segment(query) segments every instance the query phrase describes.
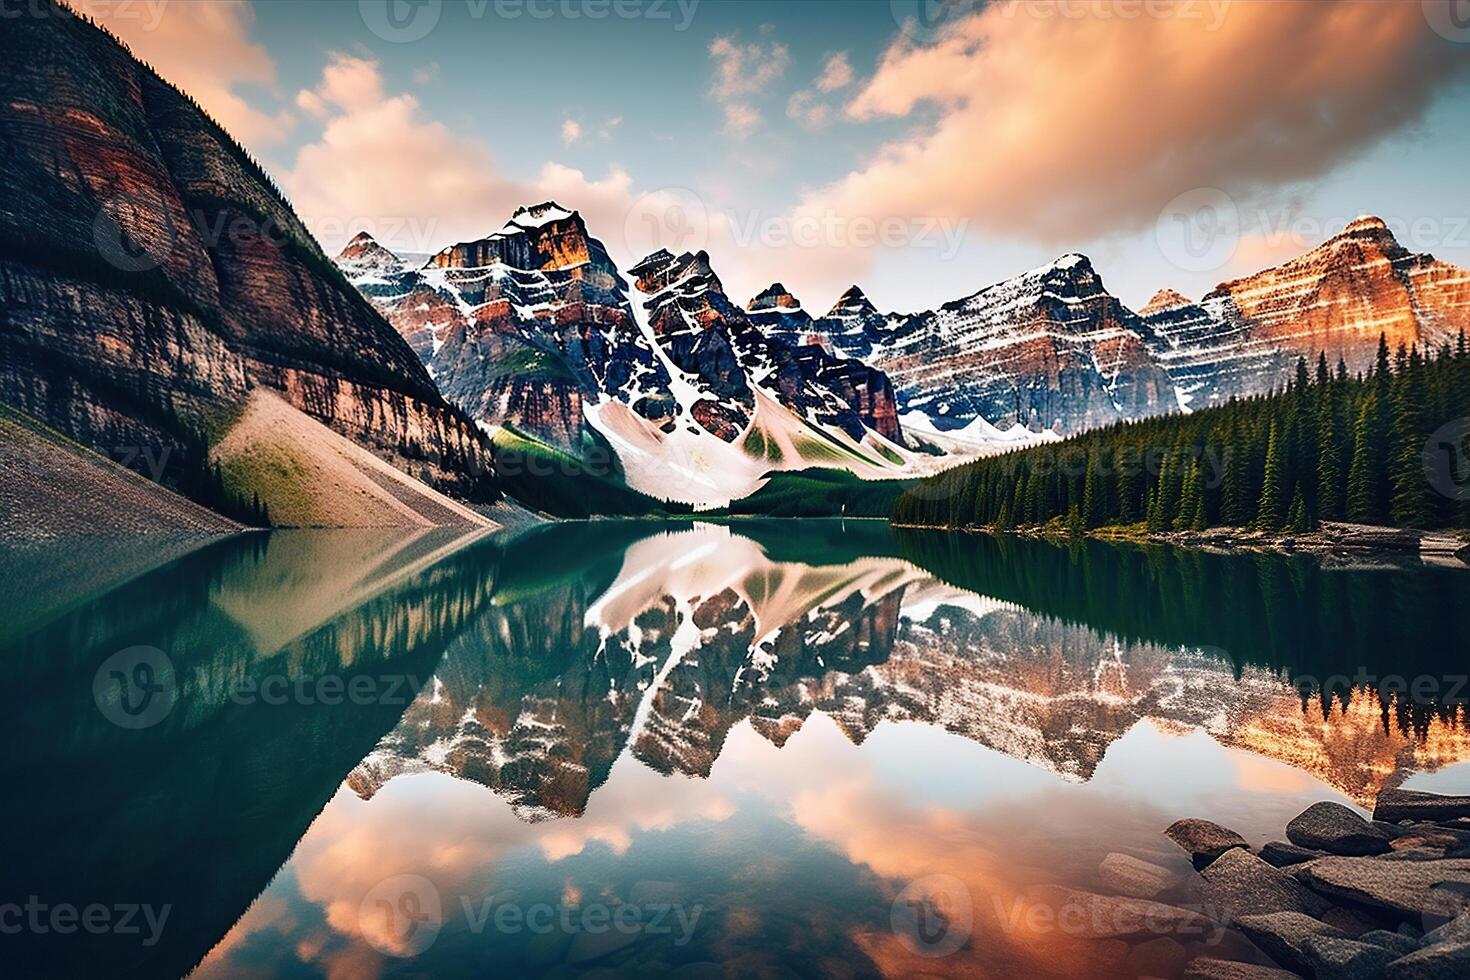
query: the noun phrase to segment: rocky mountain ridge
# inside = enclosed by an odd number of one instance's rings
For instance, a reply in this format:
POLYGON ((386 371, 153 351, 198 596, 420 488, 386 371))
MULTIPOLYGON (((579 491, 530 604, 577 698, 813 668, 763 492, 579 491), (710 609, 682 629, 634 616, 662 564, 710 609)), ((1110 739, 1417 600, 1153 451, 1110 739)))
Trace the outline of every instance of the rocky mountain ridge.
POLYGON ((0 376, 8 402, 87 447, 147 446, 182 457, 190 431, 225 421, 255 387, 275 389, 287 402, 391 463, 461 497, 486 496, 491 466, 486 439, 441 394, 409 348, 338 272, 258 165, 184 94, 160 79, 107 33, 58 9, 52 15, 10 19, 0 38, 0 55, 9 66, 0 84, 0 327, 0 376))
POLYGON ((361 292, 377 305, 423 359, 444 394, 487 428, 509 424, 562 450, 581 455, 593 446, 611 446, 630 483, 639 489, 697 502, 729 499, 732 494, 704 476, 717 470, 753 490, 767 469, 798 467, 811 460, 860 467, 875 475, 907 463, 892 387, 881 371, 797 340, 730 302, 706 255, 654 253, 631 268, 643 316, 635 315, 632 291, 578 212, 547 202, 518 210, 500 230, 484 239, 448 246, 415 269, 366 235, 356 236, 338 258, 339 265, 361 292))

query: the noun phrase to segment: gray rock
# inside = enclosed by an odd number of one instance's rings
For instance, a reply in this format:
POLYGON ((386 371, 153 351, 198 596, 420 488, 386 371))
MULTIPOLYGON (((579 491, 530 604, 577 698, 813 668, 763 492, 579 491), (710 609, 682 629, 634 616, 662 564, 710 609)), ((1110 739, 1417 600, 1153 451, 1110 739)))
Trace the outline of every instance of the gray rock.
POLYGON ((1303 941, 1300 948, 1303 958, 1307 961, 1316 980, 1375 980, 1382 975, 1388 964, 1401 955, 1381 946, 1344 939, 1322 936, 1310 936, 1303 941))
POLYGON ((1470 908, 1455 918, 1432 930, 1424 935, 1420 944, 1426 946, 1441 943, 1453 943, 1470 942, 1470 908))
POLYGON ((1238 833, 1207 820, 1192 818, 1177 821, 1165 830, 1165 835, 1190 854, 1197 869, 1203 869, 1227 851, 1237 848, 1248 848, 1248 842, 1238 833))
POLYGON ((1318 916, 1321 920, 1337 928, 1352 938, 1356 938, 1365 933, 1381 928, 1386 924, 1381 918, 1360 910, 1346 907, 1335 907, 1318 916))
POLYGON ((1370 821, 1370 825, 1375 827, 1387 834, 1391 839, 1402 835, 1411 829, 1410 825, 1403 823, 1394 823, 1375 819, 1370 821))
POLYGON ((1385 975, 1390 980, 1461 980, 1470 975, 1470 942, 1462 943, 1449 943, 1431 946, 1404 957, 1388 965, 1385 975))
POLYGON ((1258 854, 1260 858, 1275 867, 1283 868, 1309 861, 1323 856, 1321 852, 1281 841, 1272 841, 1263 846, 1258 854))
POLYGON ((1373 930, 1358 937, 1358 941, 1380 946, 1394 952, 1399 956, 1403 956, 1413 952, 1420 948, 1420 942, 1408 936, 1386 930, 1373 930))
POLYGON ((1175 881, 1176 875, 1168 869, 1125 854, 1115 852, 1107 855, 1099 865, 1099 878, 1110 888, 1124 895, 1137 898, 1153 898, 1169 887, 1175 881))
POLYGON ((1311 976, 1311 965, 1304 952, 1303 945, 1310 936, 1327 937, 1346 940, 1346 936, 1337 929, 1309 916, 1295 912, 1279 912, 1266 915, 1246 916, 1237 923, 1238 928, 1260 949, 1279 964, 1304 975, 1311 976))
POLYGON ((1331 903, 1286 874, 1247 851, 1235 849, 1223 855, 1201 873, 1205 883, 1201 890, 1201 900, 1206 910, 1218 921, 1227 923, 1246 915, 1260 915, 1279 912, 1295 912, 1318 917, 1332 908, 1331 903))
POLYGON ((1421 792, 1395 789, 1382 791, 1377 798, 1373 819, 1393 823, 1406 819, 1439 822, 1447 822, 1470 817, 1470 796, 1450 796, 1421 792))
POLYGON ((1361 856, 1384 853, 1390 849, 1390 836, 1348 808, 1338 803, 1324 801, 1312 805, 1288 824, 1286 831, 1288 839, 1298 846, 1345 856, 1361 856))
POLYGON ((1191 961, 1184 974, 1185 980, 1298 980, 1297 975, 1288 971, 1256 964, 1209 958, 1202 958, 1191 961))
POLYGON ((1470 860, 1396 860, 1362 857, 1329 857, 1307 864, 1304 879, 1313 890, 1327 897, 1380 911, 1404 919, 1420 921, 1441 921, 1458 915, 1464 908, 1465 895, 1470 892, 1470 860))
POLYGON ((1100 895, 1048 884, 1033 890, 1028 897, 1037 904, 1049 907, 1057 922, 1066 924, 1069 936, 1092 940, 1141 936, 1152 938, 1164 935, 1202 937, 1212 933, 1216 927, 1207 917, 1198 912, 1143 899, 1100 895))

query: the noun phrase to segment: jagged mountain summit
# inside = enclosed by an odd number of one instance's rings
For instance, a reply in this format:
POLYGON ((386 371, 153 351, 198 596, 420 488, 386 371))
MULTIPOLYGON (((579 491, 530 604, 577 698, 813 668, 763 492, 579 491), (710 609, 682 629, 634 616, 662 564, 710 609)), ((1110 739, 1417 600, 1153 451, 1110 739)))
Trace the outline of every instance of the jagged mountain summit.
MULTIPOLYGON (((899 425, 892 387, 885 375, 860 361, 835 357, 819 345, 804 344, 772 320, 749 315, 729 300, 706 255, 655 253, 631 268, 644 317, 636 316, 628 284, 576 211, 548 202, 518 210, 500 230, 483 239, 449 246, 416 269, 364 234, 354 238, 338 258, 340 267, 418 352, 446 396, 486 427, 507 425, 576 455, 593 446, 611 447, 629 484, 645 492, 696 503, 721 502, 755 488, 767 470, 820 465, 843 466, 869 476, 895 475, 914 465, 930 468, 929 457, 911 453, 899 425)), ((800 305, 788 294, 771 297, 771 310, 796 312, 800 305)))
POLYGON ((675 403, 669 389, 669 376, 634 319, 624 281, 601 243, 590 235, 580 214, 550 202, 518 209, 500 229, 484 238, 445 247, 419 268, 385 260, 383 246, 356 237, 337 259, 358 289, 374 301, 425 362, 446 397, 486 425, 511 424, 557 447, 577 454, 598 440, 585 419, 584 406, 606 397, 621 400, 644 419, 665 431, 674 424, 675 403))
POLYGON ((1049 264, 896 324, 873 358, 894 380, 904 409, 924 413, 940 430, 959 429, 979 419, 1002 426, 1015 424, 1070 433, 1110 423, 1174 410, 1177 406, 1172 381, 1150 356, 1150 327, 1108 292, 1087 257, 1070 253, 1049 264))
POLYGON ((1320 352, 1334 364, 1340 357, 1353 372, 1370 366, 1382 334, 1391 346, 1439 347, 1470 326, 1470 272, 1402 247, 1386 224, 1378 217, 1364 216, 1353 221, 1341 232, 1300 257, 1245 278, 1222 283, 1195 305, 1169 290, 1159 294, 1141 311, 1156 360, 1170 373, 1181 393, 1181 401, 1194 408, 1222 403, 1233 396, 1255 394, 1284 383, 1299 356, 1314 360, 1320 352))

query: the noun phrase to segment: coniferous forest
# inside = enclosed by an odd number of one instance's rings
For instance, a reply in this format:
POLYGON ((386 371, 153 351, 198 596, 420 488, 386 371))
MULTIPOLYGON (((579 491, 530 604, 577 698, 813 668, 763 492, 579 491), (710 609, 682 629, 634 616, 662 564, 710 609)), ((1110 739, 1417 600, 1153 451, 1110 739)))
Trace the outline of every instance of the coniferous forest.
POLYGON ((1470 468, 1463 443, 1470 432, 1470 345, 1462 331, 1456 343, 1428 353, 1401 347, 1393 353, 1381 335, 1375 365, 1364 375, 1350 375, 1341 360, 1333 368, 1321 354, 1314 367, 1301 358, 1287 389, 1190 414, 1178 414, 1110 426, 1061 442, 973 462, 924 481, 898 499, 891 518, 899 525, 1009 529, 1059 522, 1076 534, 1111 525, 1145 525, 1150 533, 1225 527, 1306 533, 1329 520, 1420 529, 1470 528, 1470 468))

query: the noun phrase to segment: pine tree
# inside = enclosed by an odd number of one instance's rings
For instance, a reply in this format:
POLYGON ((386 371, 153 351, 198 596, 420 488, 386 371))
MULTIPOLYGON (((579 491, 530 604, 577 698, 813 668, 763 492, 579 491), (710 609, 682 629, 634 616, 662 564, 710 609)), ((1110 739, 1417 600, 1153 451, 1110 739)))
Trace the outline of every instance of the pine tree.
POLYGON ((1257 528, 1264 530, 1276 530, 1282 528, 1286 509, 1285 470, 1284 447, 1278 423, 1274 420, 1271 424, 1267 451, 1263 487, 1256 523, 1257 528))
POLYGON ((1425 477, 1423 459, 1426 384, 1421 359, 1416 348, 1405 362, 1405 367, 1393 381, 1393 433, 1390 465, 1392 490, 1391 515, 1396 526, 1421 528, 1429 525, 1432 507, 1429 497, 1429 486, 1425 477))
POLYGON ((1293 498, 1288 519, 1288 527, 1294 533, 1304 533, 1312 530, 1312 526, 1305 500, 1299 487, 1293 498))
POLYGON ((1361 523, 1383 523, 1384 517, 1382 502, 1382 462, 1385 448, 1382 434, 1377 392, 1371 389, 1363 402, 1354 430, 1353 453, 1348 476, 1347 499, 1347 516, 1350 521, 1361 523))
POLYGON ((1106 477, 1098 450, 1088 453, 1084 483, 1082 514, 1085 527, 1091 529, 1099 527, 1106 522, 1108 507, 1106 488, 1106 477))
POLYGON ((1204 507, 1204 500, 1200 461, 1185 462, 1185 474, 1182 485, 1181 498, 1177 514, 1173 522, 1175 529, 1193 529, 1204 507))
POLYGON ((1339 416, 1339 396, 1336 384, 1329 384, 1323 391, 1319 405, 1317 429, 1317 444, 1316 481, 1318 508, 1322 519, 1341 520, 1345 517, 1346 499, 1346 480, 1340 443, 1339 416))
POLYGON ((1247 470, 1248 463, 1245 450, 1237 434, 1238 430, 1232 429, 1229 442, 1225 449, 1225 470, 1222 482, 1221 501, 1221 520, 1225 525, 1239 527, 1246 525, 1250 518, 1250 510, 1248 505, 1247 470))

